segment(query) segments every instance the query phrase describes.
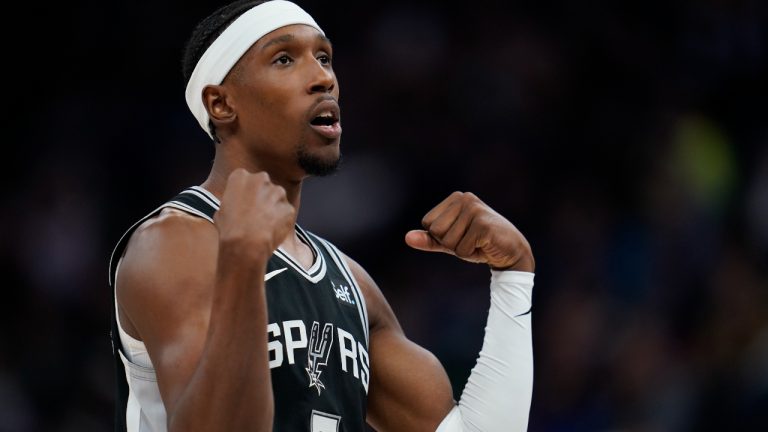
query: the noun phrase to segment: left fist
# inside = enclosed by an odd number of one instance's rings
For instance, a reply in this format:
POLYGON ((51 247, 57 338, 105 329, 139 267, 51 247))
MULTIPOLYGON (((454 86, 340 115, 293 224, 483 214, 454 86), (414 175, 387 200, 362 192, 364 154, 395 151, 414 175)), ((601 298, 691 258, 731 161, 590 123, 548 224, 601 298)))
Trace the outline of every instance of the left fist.
POLYGON ((483 202, 472 193, 454 192, 425 215, 422 221, 423 230, 410 230, 405 237, 405 242, 413 248, 426 251, 448 253, 470 262, 485 263, 495 270, 512 270, 528 272, 534 272, 535 264, 529 243, 514 225, 483 202))

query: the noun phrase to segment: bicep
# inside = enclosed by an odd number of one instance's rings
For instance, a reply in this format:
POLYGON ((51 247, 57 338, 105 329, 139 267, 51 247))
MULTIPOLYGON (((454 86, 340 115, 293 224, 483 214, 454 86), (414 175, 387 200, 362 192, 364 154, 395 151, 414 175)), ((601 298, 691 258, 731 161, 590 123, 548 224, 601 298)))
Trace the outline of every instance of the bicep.
POLYGON ((368 395, 368 422, 379 431, 434 431, 455 404, 453 398, 451 385, 443 366, 433 354, 411 341, 406 337, 386 299, 369 275, 356 263, 347 257, 350 266, 363 291, 366 300, 370 322, 370 341, 369 352, 371 364, 371 382, 368 395))
POLYGON ((409 340, 401 333, 382 329, 371 334, 371 344, 370 351, 372 368, 370 389, 368 397, 368 415, 370 424, 382 431, 434 431, 454 405, 450 382, 444 369, 438 360, 433 354, 409 340))
POLYGON ((216 250, 209 247, 210 241, 206 242, 206 230, 203 230, 202 241, 195 242, 195 245, 187 244, 192 237, 201 240, 200 233, 191 237, 189 232, 179 232, 190 228, 185 226, 167 226, 172 224, 160 222, 156 227, 151 225, 134 233, 121 263, 116 282, 118 303, 146 347, 157 375, 158 385, 167 412, 171 414, 174 405, 188 384, 198 364, 205 344, 210 316, 216 250))

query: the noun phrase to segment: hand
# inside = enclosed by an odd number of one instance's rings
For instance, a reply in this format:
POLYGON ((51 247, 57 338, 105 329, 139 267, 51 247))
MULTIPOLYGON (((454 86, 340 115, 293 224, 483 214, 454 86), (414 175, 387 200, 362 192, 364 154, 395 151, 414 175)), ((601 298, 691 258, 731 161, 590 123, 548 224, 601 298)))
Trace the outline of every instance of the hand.
POLYGON ((425 230, 411 230, 405 236, 406 243, 413 248, 426 251, 448 253, 470 262, 485 263, 495 270, 513 270, 534 272, 535 264, 529 243, 513 224, 488 206, 472 193, 455 192, 426 214, 422 220, 422 225, 425 230))
POLYGON ((268 259, 274 251, 294 229, 295 209, 287 200, 284 188, 271 182, 268 174, 264 172, 253 174, 243 169, 237 169, 229 175, 221 201, 220 209, 214 216, 215 224, 219 232, 219 241, 247 258, 255 258, 268 259))

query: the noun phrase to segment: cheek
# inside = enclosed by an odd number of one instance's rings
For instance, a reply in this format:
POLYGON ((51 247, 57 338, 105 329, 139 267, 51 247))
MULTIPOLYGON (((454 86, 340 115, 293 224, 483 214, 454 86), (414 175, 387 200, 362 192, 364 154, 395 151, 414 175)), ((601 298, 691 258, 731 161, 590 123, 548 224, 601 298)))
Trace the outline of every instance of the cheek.
POLYGON ((246 96, 250 99, 247 104, 248 108, 245 113, 248 117, 248 122, 258 125, 264 125, 273 126, 277 123, 285 120, 289 106, 281 92, 277 92, 275 88, 269 89, 254 89, 246 96))

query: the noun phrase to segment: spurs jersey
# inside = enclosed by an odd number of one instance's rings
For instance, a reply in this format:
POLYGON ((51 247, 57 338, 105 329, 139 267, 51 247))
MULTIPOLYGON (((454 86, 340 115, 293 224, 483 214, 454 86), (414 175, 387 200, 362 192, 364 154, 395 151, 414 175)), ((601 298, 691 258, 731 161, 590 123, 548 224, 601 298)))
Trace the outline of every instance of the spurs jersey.
MULTIPOLYGON (((336 432, 365 431, 366 402, 370 372, 368 349, 368 321, 365 301, 357 283, 338 250, 327 241, 303 230, 297 224, 296 233, 314 252, 314 264, 306 270, 282 249, 276 250, 268 262, 265 278, 266 296, 268 311, 268 349, 274 398, 274 432, 336 432)), ((127 334, 120 326, 116 301, 113 305, 111 340, 115 359, 117 390, 115 426, 118 431, 153 432, 166 430, 166 415, 157 384, 156 374, 143 343, 127 334)), ((116 277, 125 247, 133 231, 144 221, 155 216, 164 208, 174 208, 212 222, 220 202, 204 188, 196 186, 185 190, 133 225, 119 241, 111 257, 109 282, 114 298, 116 277)))

